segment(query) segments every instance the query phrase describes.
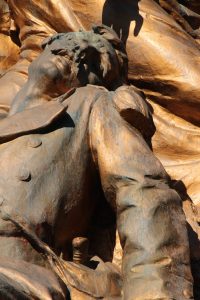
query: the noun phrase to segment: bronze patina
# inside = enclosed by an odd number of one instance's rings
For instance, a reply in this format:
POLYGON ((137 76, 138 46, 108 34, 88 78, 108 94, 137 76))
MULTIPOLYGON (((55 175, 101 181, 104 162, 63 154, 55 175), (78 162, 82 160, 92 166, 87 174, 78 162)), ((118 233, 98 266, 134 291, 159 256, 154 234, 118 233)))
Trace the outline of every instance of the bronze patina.
POLYGON ((0 0, 0 37, 2 42, 0 46, 0 101, 1 111, 0 132, 0 192, 1 198, 0 251, 2 256, 0 274, 1 281, 0 296, 4 299, 76 299, 193 299, 192 285, 194 281, 194 299, 199 300, 199 173, 200 149, 199 128, 200 112, 199 108, 200 6, 197 0, 173 0, 107 1, 50 0, 46 1, 28 0, 0 0), (123 256, 115 239, 116 226, 122 248, 123 256), (104 23, 112 29, 103 25, 90 27, 94 24, 104 23), (115 266, 116 261, 122 266, 122 271, 115 266), (181 206, 185 213, 188 232, 181 206))

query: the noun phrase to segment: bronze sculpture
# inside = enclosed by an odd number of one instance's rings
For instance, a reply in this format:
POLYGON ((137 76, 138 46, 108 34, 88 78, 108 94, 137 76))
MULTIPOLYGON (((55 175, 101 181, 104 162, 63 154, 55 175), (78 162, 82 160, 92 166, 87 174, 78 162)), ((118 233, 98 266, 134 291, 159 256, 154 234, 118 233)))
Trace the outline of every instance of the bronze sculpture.
MULTIPOLYGON (((29 69, 29 79, 14 100, 8 117, 0 122, 1 208, 1 236, 0 241, 1 255, 5 260, 1 268, 7 277, 3 281, 1 291, 5 300, 16 295, 23 300, 23 290, 32 292, 31 297, 39 297, 33 287, 38 284, 31 274, 32 264, 29 265, 30 271, 23 272, 26 265, 24 261, 45 267, 46 263, 38 252, 33 250, 32 246, 41 252, 48 248, 37 242, 38 238, 47 243, 56 253, 70 259, 70 245, 74 237, 87 235, 91 218, 98 204, 107 200, 117 218, 117 226, 124 251, 122 273, 123 282, 122 295, 113 292, 106 297, 129 299, 192 299, 192 279, 190 270, 188 242, 185 223, 180 198, 175 190, 170 188, 170 179, 161 164, 154 156, 150 148, 150 140, 154 130, 149 107, 141 93, 136 88, 126 86, 127 59, 123 44, 112 30, 104 26, 95 26, 92 31, 54 35, 43 43, 44 51, 32 64, 29 69), (15 269, 16 285, 12 283, 8 270, 15 269), (10 259, 6 268, 6 257, 10 259), (20 266, 15 260, 22 261, 20 266)), ((67 294, 61 283, 60 289, 52 276, 45 273, 51 285, 40 283, 47 297, 54 299, 55 291, 61 300, 67 294)), ((41 276, 42 269, 34 267, 35 272, 41 276)), ((54 256, 50 249, 46 254, 54 256)), ((94 298, 100 297, 94 293, 94 298)), ((31 299, 25 292, 27 299, 31 299)))
MULTIPOLYGON (((160 159, 172 178, 183 182, 187 189, 188 196, 198 211, 199 188, 199 120, 199 39, 194 33, 189 34, 184 30, 190 26, 196 31, 199 27, 199 1, 156 1, 152 0, 130 1, 95 1, 59 0, 59 4, 53 0, 46 1, 26 0, 7 0, 13 20, 19 32, 21 46, 19 59, 17 63, 7 70, 0 80, 1 104, 2 117, 6 115, 14 97, 27 79, 27 71, 30 63, 42 50, 40 45, 43 39, 57 32, 76 31, 80 29, 90 29, 92 23, 105 23, 112 26, 120 35, 119 20, 122 28, 121 37, 125 42, 128 30, 127 50, 129 61, 129 80, 135 85, 142 89, 150 100, 154 110, 153 117, 157 130, 153 140, 154 152, 160 159), (127 13, 129 17, 128 25, 124 26, 122 22, 127 23, 127 13), (189 145, 183 136, 187 136, 190 143, 189 145), (183 22, 182 17, 185 21, 190 22, 188 26, 183 22), (165 136, 161 132, 160 127, 165 131, 165 136), (173 155, 178 150, 179 156, 173 155), (163 11, 164 7, 170 15, 163 11), (188 173, 189 169, 194 171, 188 173)), ((198 234, 198 216, 194 215, 195 222, 192 226, 198 234)))
MULTIPOLYGON (((156 132, 152 140, 153 151, 159 158, 171 176, 174 180, 174 186, 182 196, 184 208, 189 226, 190 246, 195 288, 198 288, 199 258, 199 245, 198 241, 199 231, 199 148, 199 45, 199 38, 198 33, 200 8, 197 0, 188 1, 184 0, 171 0, 163 1, 159 0, 123 1, 85 1, 63 0, 56 1, 52 0, 39 2, 34 0, 20 1, 7 0, 12 16, 21 39, 11 43, 9 35, 8 25, 3 26, 1 21, 1 40, 10 45, 8 49, 14 49, 15 57, 8 52, 6 61, 10 63, 6 65, 3 59, 0 66, 5 75, 0 78, 1 107, 2 117, 8 112, 12 99, 27 80, 27 69, 30 63, 42 50, 40 46, 43 39, 56 32, 69 31, 76 31, 81 28, 89 29, 92 23, 98 23, 103 21, 117 30, 126 43, 129 60, 129 80, 143 90, 147 96, 153 108, 153 117, 156 128, 156 132), (17 60, 18 50, 16 43, 21 46, 19 62, 5 72, 6 68, 17 60), (130 34, 126 42, 127 30, 130 34), (127 20, 130 27, 128 29, 127 20)), ((4 0, 0 1, 6 9, 6 15, 8 11, 4 0)), ((198 291, 195 291, 197 299, 199 298, 198 291)))

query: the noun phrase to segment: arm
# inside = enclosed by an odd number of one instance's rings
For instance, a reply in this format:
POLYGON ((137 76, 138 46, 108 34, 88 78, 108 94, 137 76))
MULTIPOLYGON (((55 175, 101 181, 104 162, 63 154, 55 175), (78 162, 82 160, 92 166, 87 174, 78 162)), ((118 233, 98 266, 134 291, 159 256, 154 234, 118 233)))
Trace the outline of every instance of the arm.
MULTIPOLYGON (((123 259, 122 268, 124 284, 123 289, 123 296, 125 300, 139 299, 143 300, 152 299, 192 299, 192 286, 192 282, 189 263, 189 251, 185 220, 181 207, 180 199, 177 193, 169 187, 168 182, 169 178, 161 164, 154 156, 140 132, 134 128, 134 118, 131 126, 122 118, 120 110, 115 101, 119 94, 113 94, 112 99, 110 94, 110 98, 102 96, 95 105, 91 113, 90 126, 91 147, 95 162, 99 170, 103 189, 107 199, 116 211, 117 217, 117 226, 123 250, 123 259)), ((143 104, 144 99, 140 98, 140 109, 138 105, 132 109, 134 117, 134 110, 139 109, 146 118, 143 104)), ((131 98, 134 104, 134 92, 131 98)))

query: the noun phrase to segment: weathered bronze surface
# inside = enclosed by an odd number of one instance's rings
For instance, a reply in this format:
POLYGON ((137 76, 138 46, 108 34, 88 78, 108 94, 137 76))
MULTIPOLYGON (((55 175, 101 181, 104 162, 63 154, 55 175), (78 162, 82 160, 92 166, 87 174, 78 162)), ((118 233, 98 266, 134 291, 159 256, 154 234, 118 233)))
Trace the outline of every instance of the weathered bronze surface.
POLYGON ((0 46, 0 103, 1 107, 0 138, 0 170, 2 219, 6 210, 7 220, 1 221, 0 251, 2 256, 2 299, 15 299, 18 292, 20 299, 37 299, 37 290, 42 286, 41 299, 54 299, 57 293, 62 300, 69 293, 72 299, 91 299, 100 297, 118 299, 192 299, 192 278, 190 272, 190 262, 192 267, 196 300, 200 299, 199 286, 199 218, 200 116, 199 104, 200 68, 199 30, 200 26, 200 5, 198 1, 152 0, 129 1, 107 0, 80 1, 76 0, 0 0, 0 38, 2 42, 0 46), (114 245, 115 217, 124 254, 122 262, 122 277, 112 263, 108 267, 103 261, 111 261, 114 245), (80 253, 87 266, 71 263, 73 239, 82 236, 89 239, 89 253, 80 253), (126 46, 129 61, 128 78, 126 82, 126 59, 122 44, 114 33, 103 27, 95 27, 94 32, 71 34, 71 43, 65 34, 47 39, 58 32, 76 32, 80 29, 90 30, 93 23, 103 23, 115 29, 126 46), (190 248, 190 261, 185 222, 180 206, 180 195, 188 224, 190 248), (42 241, 50 247, 42 260, 38 244, 42 241), (172 180, 168 176, 159 162, 152 154, 150 147, 165 167, 172 180), (148 103, 137 89, 127 83, 133 83, 145 93, 148 103), (16 278, 16 284, 12 281, 10 269, 16 278), (47 274, 43 283, 40 279, 41 274, 47 274), (33 60, 28 78, 28 67, 33 60), (33 278, 32 265, 37 277, 33 278), (97 45, 98 37, 103 45, 97 45), (50 264, 50 272, 44 267, 50 264), (22 230, 24 222, 28 228, 22 230), (30 238, 35 235, 36 243, 30 238), (94 255, 101 257, 91 260, 94 255), (152 124, 151 113, 156 129, 152 124))

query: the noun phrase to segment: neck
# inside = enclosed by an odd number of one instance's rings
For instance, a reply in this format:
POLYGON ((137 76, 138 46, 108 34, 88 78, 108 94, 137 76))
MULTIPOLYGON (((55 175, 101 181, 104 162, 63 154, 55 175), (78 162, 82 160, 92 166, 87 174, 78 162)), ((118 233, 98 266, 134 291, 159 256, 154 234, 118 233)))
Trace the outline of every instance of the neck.
POLYGON ((27 83, 19 92, 14 99, 13 103, 11 107, 9 115, 12 115, 16 113, 32 107, 37 106, 43 103, 51 100, 52 98, 51 96, 44 93, 44 91, 35 89, 29 85, 27 83))

